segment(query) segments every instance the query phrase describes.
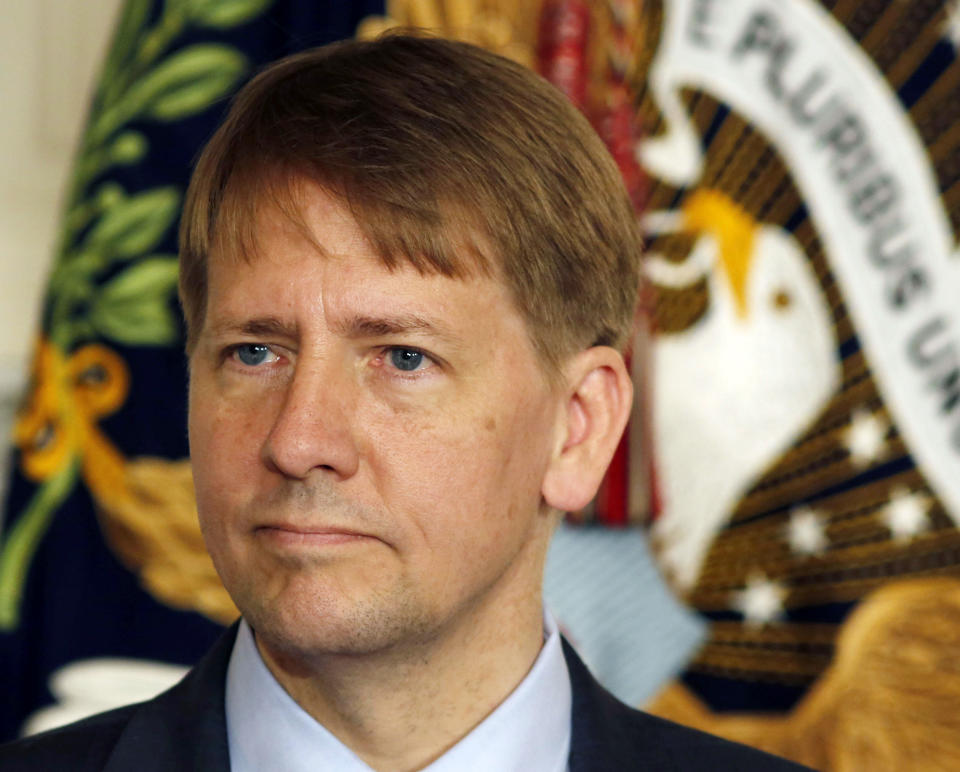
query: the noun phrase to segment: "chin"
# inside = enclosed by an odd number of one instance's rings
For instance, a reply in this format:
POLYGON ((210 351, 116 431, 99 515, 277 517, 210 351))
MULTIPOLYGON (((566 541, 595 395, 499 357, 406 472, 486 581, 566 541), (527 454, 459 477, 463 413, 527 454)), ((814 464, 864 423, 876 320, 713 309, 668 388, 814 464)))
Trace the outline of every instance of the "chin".
POLYGON ((285 592, 271 598, 235 596, 235 601, 257 636, 273 650, 298 659, 306 659, 331 655, 358 656, 382 653, 431 637, 431 625, 421 610, 407 599, 395 597, 389 599, 382 594, 352 600, 342 593, 325 591, 314 586, 309 590, 294 592, 288 587, 285 592))

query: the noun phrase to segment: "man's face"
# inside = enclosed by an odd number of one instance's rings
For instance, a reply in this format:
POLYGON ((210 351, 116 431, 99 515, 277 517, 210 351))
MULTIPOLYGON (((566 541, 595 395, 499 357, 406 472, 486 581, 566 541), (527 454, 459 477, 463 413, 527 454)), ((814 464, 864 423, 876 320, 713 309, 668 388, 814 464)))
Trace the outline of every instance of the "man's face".
POLYGON ((303 212, 323 255, 279 212, 266 210, 258 224, 260 255, 248 264, 220 254, 210 258, 207 314, 190 365, 190 444, 201 524, 209 550, 228 591, 261 637, 294 653, 367 653, 424 641, 481 620, 494 608, 539 601, 539 583, 553 517, 541 501, 541 482, 555 448, 564 401, 543 372, 522 319, 501 283, 491 278, 456 279, 421 275, 407 265, 391 271, 381 264, 342 205, 316 188, 308 188, 303 212))

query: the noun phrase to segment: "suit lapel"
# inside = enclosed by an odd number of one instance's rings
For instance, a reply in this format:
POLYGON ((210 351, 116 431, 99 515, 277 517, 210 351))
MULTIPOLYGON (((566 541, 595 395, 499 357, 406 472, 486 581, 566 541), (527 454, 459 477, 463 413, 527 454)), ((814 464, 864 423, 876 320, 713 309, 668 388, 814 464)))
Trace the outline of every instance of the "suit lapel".
POLYGON ((103 772, 174 772, 229 772, 229 759, 224 701, 226 672, 237 630, 235 623, 221 637, 199 664, 178 684, 155 699, 141 705, 131 718, 120 737, 103 772))
POLYGON ((631 709, 618 701, 595 680, 568 642, 564 638, 563 647, 572 686, 572 727, 569 772, 622 772, 626 770, 672 770, 677 767, 645 714, 631 709))

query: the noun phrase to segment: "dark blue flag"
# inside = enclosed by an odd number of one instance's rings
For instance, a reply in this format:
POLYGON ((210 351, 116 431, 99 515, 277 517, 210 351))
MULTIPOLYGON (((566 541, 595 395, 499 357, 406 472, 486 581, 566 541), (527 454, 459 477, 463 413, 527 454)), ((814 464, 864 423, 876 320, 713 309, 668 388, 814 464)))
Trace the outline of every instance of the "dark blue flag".
POLYGON ((15 450, 0 555, 0 740, 15 736, 30 715, 34 728, 154 691, 180 671, 157 663, 191 663, 201 654, 236 613, 212 571, 196 527, 185 430, 185 362, 182 350, 183 329, 175 298, 178 213, 195 156, 224 113, 229 96, 264 63, 296 51, 354 35, 362 19, 384 13, 379 0, 320 3, 313 0, 127 0, 101 72, 72 173, 42 317, 30 388, 15 427, 15 450))

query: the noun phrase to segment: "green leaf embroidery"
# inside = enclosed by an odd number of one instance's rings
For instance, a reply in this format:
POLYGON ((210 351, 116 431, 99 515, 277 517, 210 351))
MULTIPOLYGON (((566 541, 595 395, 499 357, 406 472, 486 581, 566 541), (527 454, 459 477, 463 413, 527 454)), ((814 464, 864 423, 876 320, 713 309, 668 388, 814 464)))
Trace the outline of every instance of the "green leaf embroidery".
POLYGON ((133 165, 144 158, 148 149, 147 141, 143 134, 139 132, 128 130, 116 136, 110 146, 108 153, 109 160, 116 164, 123 165, 133 165))
POLYGON ((89 320, 99 333, 106 337, 127 345, 173 345, 177 340, 180 333, 176 316, 169 303, 170 294, 176 285, 178 272, 177 258, 156 256, 141 260, 105 284, 96 295, 91 306, 89 320))
POLYGON ((143 28, 148 17, 151 5, 151 0, 127 0, 123 5, 123 10, 113 34, 113 42, 104 65, 101 79, 101 83, 105 84, 109 83, 133 50, 143 34, 143 28))
MULTIPOLYGON (((101 75, 91 114, 77 154, 56 250, 57 258, 44 309, 44 330, 50 342, 65 354, 98 335, 129 345, 177 345, 180 334, 178 319, 171 302, 177 276, 176 257, 166 255, 141 256, 154 249, 175 221, 181 194, 173 187, 154 189, 130 197, 117 182, 103 176, 113 166, 139 163, 149 151, 147 136, 127 126, 133 119, 171 121, 202 112, 237 86, 248 66, 246 58, 234 48, 216 44, 198 44, 167 55, 189 26, 224 28, 247 22, 265 10, 273 0, 125 0, 101 75), (99 288, 100 274, 119 258, 134 261, 127 269, 99 288)), ((82 458, 74 455, 62 470, 39 486, 30 502, 0 535, 0 631, 17 628, 28 568, 49 526, 81 476, 82 458)))
POLYGON ((80 248, 83 252, 95 250, 113 257, 124 258, 136 257, 156 247, 177 216, 180 199, 180 194, 175 187, 163 187, 150 190, 118 201, 109 208, 90 231, 80 248))
POLYGON ((173 121, 205 109, 214 101, 225 96, 231 91, 247 68, 247 59, 233 47, 217 44, 197 44, 184 49, 170 56, 131 87, 129 94, 124 98, 132 105, 138 106, 137 112, 160 120, 173 121))
POLYGON ((247 59, 236 49, 222 44, 196 44, 169 56, 131 85, 115 103, 106 107, 94 120, 85 140, 92 147, 103 143, 124 124, 136 118, 149 118, 167 121, 174 121, 205 110, 216 100, 229 94, 248 67, 247 59))
POLYGON ((248 21, 262 13, 274 0, 183 0, 185 11, 193 22, 199 25, 220 28, 232 27, 248 21))

